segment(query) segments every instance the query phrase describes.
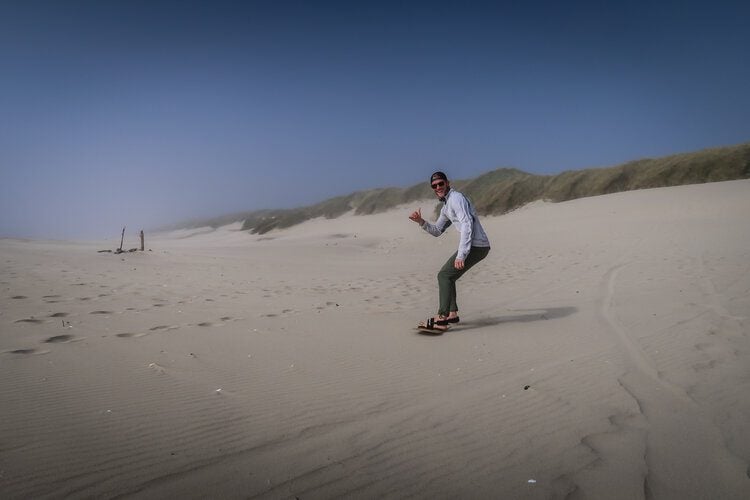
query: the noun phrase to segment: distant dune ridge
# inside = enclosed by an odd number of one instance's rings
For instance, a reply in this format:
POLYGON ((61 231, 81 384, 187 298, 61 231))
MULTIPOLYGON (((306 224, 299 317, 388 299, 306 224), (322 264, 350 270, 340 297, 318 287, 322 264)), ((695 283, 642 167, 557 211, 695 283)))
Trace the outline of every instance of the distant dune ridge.
MULTIPOLYGON (((470 180, 453 180, 453 185, 469 197, 481 215, 500 215, 537 200, 558 202, 598 195, 641 189, 744 179, 750 178, 750 142, 739 145, 707 149, 696 152, 673 155, 654 159, 646 158, 611 167, 566 171, 556 175, 536 175, 512 168, 500 168, 470 180)), ((356 192, 345 196, 335 197, 313 205, 291 209, 271 209, 243 212, 178 224, 170 229, 206 226, 217 227, 244 220, 242 229, 255 234, 264 234, 273 229, 287 228, 317 217, 332 219, 351 211, 358 215, 367 215, 384 212, 396 206, 414 201, 432 199, 432 192, 426 182, 406 188, 389 187, 356 192)))

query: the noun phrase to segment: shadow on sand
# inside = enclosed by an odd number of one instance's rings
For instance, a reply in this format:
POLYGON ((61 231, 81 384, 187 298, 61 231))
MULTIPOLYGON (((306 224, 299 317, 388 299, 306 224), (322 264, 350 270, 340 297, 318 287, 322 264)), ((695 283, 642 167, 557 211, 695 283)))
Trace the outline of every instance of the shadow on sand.
POLYGON ((514 314, 492 317, 479 318, 473 320, 463 321, 457 326, 456 330, 460 330, 492 326, 508 323, 525 323, 529 322, 550 320, 562 318, 573 314, 577 312, 579 308, 573 307, 554 307, 550 308, 524 309, 517 309, 513 310, 514 314))

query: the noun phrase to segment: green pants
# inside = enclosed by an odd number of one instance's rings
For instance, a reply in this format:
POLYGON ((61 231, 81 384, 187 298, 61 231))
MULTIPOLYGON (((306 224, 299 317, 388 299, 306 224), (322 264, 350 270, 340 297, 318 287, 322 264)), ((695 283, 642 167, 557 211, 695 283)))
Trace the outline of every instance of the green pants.
POLYGON ((454 263, 458 253, 453 254, 444 265, 439 272, 437 276, 439 287, 439 307, 438 314, 446 316, 453 311, 458 311, 456 299, 456 281, 467 271, 477 263, 484 259, 490 251, 490 247, 478 247, 472 246, 469 253, 464 262, 464 268, 459 270, 454 267, 454 263))

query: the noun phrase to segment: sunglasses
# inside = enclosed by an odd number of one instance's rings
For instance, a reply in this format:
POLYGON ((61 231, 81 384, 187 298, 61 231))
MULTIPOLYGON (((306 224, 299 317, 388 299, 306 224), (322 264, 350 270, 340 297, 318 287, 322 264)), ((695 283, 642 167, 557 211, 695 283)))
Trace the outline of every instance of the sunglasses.
POLYGON ((434 190, 445 186, 445 182, 444 181, 440 181, 434 184, 431 184, 432 189, 434 190))

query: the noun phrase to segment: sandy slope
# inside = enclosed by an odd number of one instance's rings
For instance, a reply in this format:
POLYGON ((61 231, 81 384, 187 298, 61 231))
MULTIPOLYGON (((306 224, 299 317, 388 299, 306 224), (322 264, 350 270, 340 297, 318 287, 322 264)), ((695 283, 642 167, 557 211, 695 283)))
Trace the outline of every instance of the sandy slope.
POLYGON ((750 180, 616 194, 558 204, 537 203, 502 217, 483 219, 494 248, 487 259, 459 281, 462 324, 440 338, 416 335, 413 325, 436 308, 435 273, 456 246, 456 232, 435 240, 406 219, 411 207, 381 215, 315 221, 260 237, 240 232, 237 227, 177 233, 146 241, 152 252, 118 255, 96 253, 103 245, 0 240, 0 406, 0 494, 3 498, 76 497, 331 497, 660 498, 747 498, 750 486, 750 180))

